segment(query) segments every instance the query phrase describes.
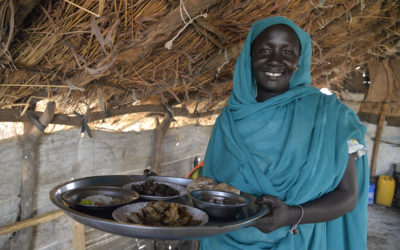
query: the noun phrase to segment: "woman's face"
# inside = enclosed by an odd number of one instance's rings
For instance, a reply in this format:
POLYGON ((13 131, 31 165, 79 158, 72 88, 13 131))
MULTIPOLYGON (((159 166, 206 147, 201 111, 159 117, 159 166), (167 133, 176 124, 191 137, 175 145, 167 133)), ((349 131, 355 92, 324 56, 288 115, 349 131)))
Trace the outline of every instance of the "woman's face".
POLYGON ((296 69, 297 63, 300 56, 300 43, 296 34, 288 25, 278 24, 269 27, 259 34, 252 44, 252 49, 251 53, 252 61, 252 68, 257 85, 257 101, 264 101, 269 98, 281 94, 289 89, 289 81, 291 77, 296 69))

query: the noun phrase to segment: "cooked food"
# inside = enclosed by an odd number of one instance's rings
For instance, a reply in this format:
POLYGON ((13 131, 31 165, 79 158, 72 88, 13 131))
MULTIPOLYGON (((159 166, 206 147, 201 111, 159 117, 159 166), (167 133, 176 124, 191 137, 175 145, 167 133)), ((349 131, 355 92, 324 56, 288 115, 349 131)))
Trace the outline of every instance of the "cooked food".
POLYGON ((140 184, 133 184, 131 185, 131 189, 137 192, 141 195, 156 196, 164 197, 171 196, 175 196, 179 195, 179 192, 175 189, 165 184, 154 182, 154 180, 150 180, 140 184))
POLYGON ((232 186, 225 183, 221 183, 217 184, 214 188, 214 190, 224 191, 229 192, 235 193, 240 195, 240 190, 239 190, 232 186))
POLYGON ((194 219, 193 219, 192 215, 187 211, 186 207, 180 205, 176 203, 168 203, 164 201, 158 201, 154 202, 149 202, 145 207, 141 208, 139 212, 130 212, 127 217, 129 221, 133 223, 138 224, 153 226, 193 226, 198 225, 202 222, 194 219))
POLYGON ((214 179, 207 177, 202 176, 195 179, 190 183, 186 186, 189 192, 195 190, 205 189, 216 190, 231 192, 233 193, 240 194, 240 190, 239 190, 232 186, 225 183, 221 183, 217 184, 217 183, 214 179))
POLYGON ((195 179, 187 185, 187 189, 189 192, 194 190, 205 189, 214 189, 214 188, 217 184, 217 183, 214 179, 202 176, 195 179))
POLYGON ((106 195, 92 195, 84 198, 78 203, 81 205, 95 205, 99 206, 104 205, 113 205, 118 204, 123 202, 123 200, 106 195))
POLYGON ((208 198, 202 198, 202 200, 208 202, 217 204, 230 205, 238 205, 244 202, 234 198, 220 197, 213 197, 213 198, 206 199, 208 198))

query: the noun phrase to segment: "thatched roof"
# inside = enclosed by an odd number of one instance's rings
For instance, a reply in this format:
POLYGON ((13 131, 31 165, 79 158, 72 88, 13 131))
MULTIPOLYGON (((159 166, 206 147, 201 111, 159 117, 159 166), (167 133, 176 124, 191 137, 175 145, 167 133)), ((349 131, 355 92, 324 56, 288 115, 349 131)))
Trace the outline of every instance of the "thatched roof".
POLYGON ((90 0, 24 1, 32 11, 27 6, 10 8, 10 3, 22 1, 0 0, 0 110, 4 121, 28 120, 25 114, 26 109, 43 110, 43 102, 56 101, 56 115, 52 123, 77 125, 81 119, 73 112, 86 115, 87 120, 97 120, 111 116, 139 112, 143 114, 154 114, 165 113, 168 108, 176 116, 198 117, 218 113, 230 94, 234 64, 249 29, 254 22, 262 18, 277 15, 286 16, 310 33, 313 43, 312 76, 315 87, 327 87, 339 95, 347 91, 349 82, 357 89, 366 89, 359 77, 372 59, 397 58, 400 50, 400 2, 396 0, 379 1, 357 0, 292 0, 282 1, 236 0, 225 1, 209 0, 140 0, 136 1, 90 0))

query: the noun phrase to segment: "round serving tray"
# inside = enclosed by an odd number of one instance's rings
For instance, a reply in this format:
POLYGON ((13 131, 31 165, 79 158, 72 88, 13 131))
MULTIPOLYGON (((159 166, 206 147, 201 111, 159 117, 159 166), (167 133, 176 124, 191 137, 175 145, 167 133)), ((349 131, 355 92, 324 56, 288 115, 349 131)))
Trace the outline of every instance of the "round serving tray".
MULTIPOLYGON (((222 234, 251 225, 254 221, 263 216, 267 213, 267 208, 259 206, 254 203, 255 197, 251 195, 243 194, 248 197, 250 201, 248 205, 242 208, 234 219, 228 220, 222 220, 210 219, 206 225, 202 226, 178 227, 160 227, 139 225, 135 224, 119 223, 113 219, 111 213, 87 213, 76 210, 63 202, 61 196, 65 192, 77 188, 92 186, 112 186, 121 187, 128 183, 136 181, 143 181, 151 179, 162 182, 167 182, 179 185, 184 186, 191 182, 191 179, 173 177, 157 176, 151 176, 147 177, 139 175, 109 175, 105 176, 96 176, 83 178, 70 181, 59 185, 50 191, 49 195, 52 202, 58 207, 64 211, 66 215, 79 222, 87 226, 103 231, 127 237, 172 240, 197 239, 204 237, 222 234)), ((184 198, 181 203, 188 203, 184 198)))

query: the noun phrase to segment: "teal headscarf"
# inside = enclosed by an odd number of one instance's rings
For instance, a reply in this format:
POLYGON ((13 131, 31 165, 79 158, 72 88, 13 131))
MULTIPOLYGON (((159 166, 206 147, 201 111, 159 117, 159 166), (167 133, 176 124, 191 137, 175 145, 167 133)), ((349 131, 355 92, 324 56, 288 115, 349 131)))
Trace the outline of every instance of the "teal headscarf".
MULTIPOLYGON (((345 171, 348 160, 348 139, 355 139, 364 144, 365 129, 360 123, 357 115, 334 96, 326 96, 310 85, 311 40, 308 34, 287 18, 281 17, 273 17, 259 21, 253 25, 245 42, 235 67, 232 92, 228 103, 215 123, 206 153, 203 174, 213 178, 220 182, 227 182, 245 192, 258 196, 265 194, 276 196, 289 205, 301 204, 318 198, 334 190, 338 185, 345 171), (298 64, 298 69, 291 78, 289 91, 260 103, 256 101, 256 85, 251 66, 251 43, 263 30, 275 24, 287 24, 297 33, 301 46, 301 54, 298 64)), ((366 249, 366 221, 368 174, 367 156, 363 156, 356 161, 359 189, 358 204, 354 210, 337 219, 328 222, 299 225, 299 235, 293 235, 288 232, 288 226, 278 229, 266 235, 253 227, 242 229, 226 234, 202 239, 201 244, 202 249, 315 249, 319 250, 330 249, 366 249)))

